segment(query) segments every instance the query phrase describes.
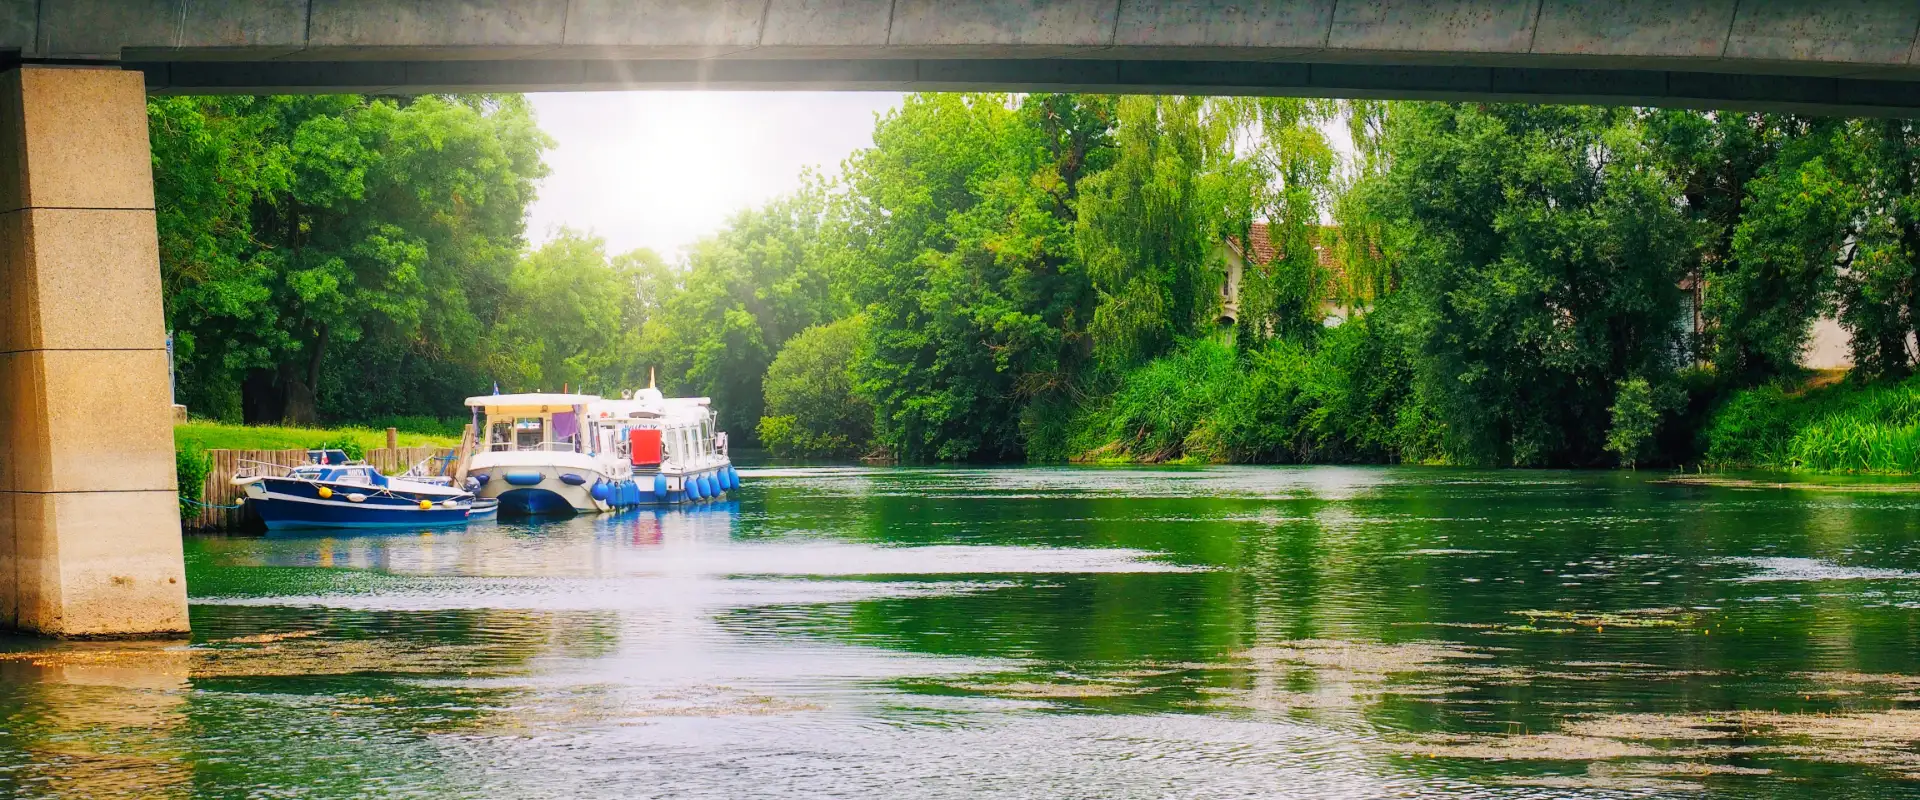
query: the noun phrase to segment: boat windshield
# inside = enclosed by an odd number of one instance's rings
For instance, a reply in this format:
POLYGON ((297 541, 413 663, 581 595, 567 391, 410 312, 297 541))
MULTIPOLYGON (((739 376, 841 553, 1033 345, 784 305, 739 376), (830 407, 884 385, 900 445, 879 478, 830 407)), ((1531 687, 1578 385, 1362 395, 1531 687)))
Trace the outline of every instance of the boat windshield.
POLYGON ((491 418, 487 426, 486 450, 494 452, 511 451, 550 451, 573 452, 579 449, 577 426, 570 430, 565 423, 571 420, 571 415, 555 414, 551 422, 544 416, 522 416, 499 418, 491 418))
POLYGON ((513 421, 513 439, 515 447, 519 449, 537 449, 545 443, 546 437, 544 419, 537 417, 521 417, 513 421))
POLYGON ((290 472, 291 477, 305 480, 367 486, 381 485, 385 481, 375 479, 377 474, 371 467, 365 466, 325 467, 316 465, 295 468, 290 472))

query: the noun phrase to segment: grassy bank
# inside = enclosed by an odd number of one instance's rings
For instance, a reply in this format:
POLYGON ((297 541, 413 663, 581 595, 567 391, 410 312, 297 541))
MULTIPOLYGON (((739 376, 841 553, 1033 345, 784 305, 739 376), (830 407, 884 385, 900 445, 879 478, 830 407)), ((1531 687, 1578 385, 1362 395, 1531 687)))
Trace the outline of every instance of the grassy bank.
POLYGON ((1773 386, 1737 391, 1716 409, 1702 435, 1707 462, 1724 467, 1755 467, 1799 471, 1900 474, 1920 472, 1920 375, 1903 381, 1863 385, 1845 381, 1824 386, 1791 390, 1773 386))
POLYGON ((1431 461, 1438 455, 1437 428, 1408 386, 1411 379, 1407 353, 1371 319, 1327 330, 1311 348, 1278 340, 1250 353, 1240 354, 1232 346, 1209 340, 1189 341, 1168 355, 1126 373, 1112 393, 1078 411, 1056 450, 1038 450, 1044 459, 1099 463, 1387 463, 1431 461))
MULTIPOLYGON (((386 447, 385 431, 371 428, 349 427, 327 429, 274 426, 233 425, 206 421, 195 421, 175 425, 174 432, 176 447, 206 449, 311 449, 321 445, 346 440, 356 443, 364 450, 386 447)), ((429 446, 456 447, 459 441, 457 433, 450 435, 402 432, 398 436, 400 447, 429 446)))

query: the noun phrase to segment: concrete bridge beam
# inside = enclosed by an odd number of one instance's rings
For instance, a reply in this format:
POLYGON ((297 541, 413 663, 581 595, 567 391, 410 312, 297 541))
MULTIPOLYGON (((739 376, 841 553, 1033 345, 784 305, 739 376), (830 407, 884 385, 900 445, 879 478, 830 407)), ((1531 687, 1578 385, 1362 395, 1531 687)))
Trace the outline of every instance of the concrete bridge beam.
POLYGON ((0 73, 0 626, 46 635, 75 637, 175 634, 188 630, 185 577, 179 524, 144 80, 138 72, 115 69, 31 66, 0 73))

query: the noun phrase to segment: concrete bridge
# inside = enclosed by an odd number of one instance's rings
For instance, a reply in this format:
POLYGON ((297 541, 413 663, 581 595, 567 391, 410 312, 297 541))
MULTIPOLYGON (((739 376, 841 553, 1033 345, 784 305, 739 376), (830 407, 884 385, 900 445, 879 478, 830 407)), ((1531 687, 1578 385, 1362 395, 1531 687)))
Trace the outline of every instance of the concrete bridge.
POLYGON ((1072 90, 1652 104, 1920 117, 1920 3, 1913 0, 710 0, 0 0, 0 174, 0 626, 59 636, 178 634, 187 630, 185 578, 177 516, 145 96, 149 93, 394 92, 659 88, 1072 90))
POLYGON ((1915 63, 1920 4, 1910 0, 0 0, 0 51, 17 50, 22 59, 126 64, 145 73, 150 91, 178 93, 512 91, 644 88, 991 89, 1252 94, 1617 103, 1786 109, 1826 113, 1905 115, 1920 113, 1920 66, 1915 63))

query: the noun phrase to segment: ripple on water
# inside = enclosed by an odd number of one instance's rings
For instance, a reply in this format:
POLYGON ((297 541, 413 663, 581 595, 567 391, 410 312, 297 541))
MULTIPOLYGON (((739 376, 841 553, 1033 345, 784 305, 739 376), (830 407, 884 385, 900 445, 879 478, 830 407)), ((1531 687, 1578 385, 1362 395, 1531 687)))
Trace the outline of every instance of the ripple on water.
POLYGON ((1841 565, 1820 559, 1791 557, 1730 557, 1715 559, 1715 563, 1734 564, 1750 567, 1758 571, 1748 575, 1727 579, 1739 582, 1866 580, 1909 580, 1920 579, 1920 573, 1905 570, 1841 565))
POLYGON ((1843 507, 1828 497, 1677 490, 1614 474, 1371 469, 833 469, 759 472, 734 501, 669 511, 383 535, 308 533, 187 540, 194 643, 0 644, 0 796, 621 797, 625 796, 1559 798, 1707 792, 1709 797, 1904 796, 1895 776, 1920 776, 1920 683, 1911 646, 1913 588, 1892 583, 1809 584, 1787 593, 1737 580, 1911 580, 1920 566, 1908 510, 1878 497, 1843 507), (1850 569, 1816 556, 1879 565, 1850 569))

